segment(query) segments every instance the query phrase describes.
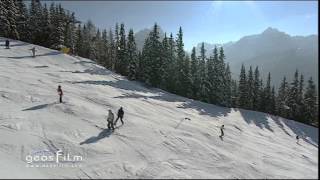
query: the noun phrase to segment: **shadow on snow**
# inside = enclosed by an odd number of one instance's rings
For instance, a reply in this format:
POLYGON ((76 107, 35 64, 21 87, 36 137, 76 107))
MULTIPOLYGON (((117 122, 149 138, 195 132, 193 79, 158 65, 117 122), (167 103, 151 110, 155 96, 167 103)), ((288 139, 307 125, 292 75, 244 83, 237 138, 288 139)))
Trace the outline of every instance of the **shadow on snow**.
MULTIPOLYGON (((5 56, 0 56, 0 58, 4 58, 17 59, 32 58, 34 57, 31 55, 26 55, 24 56, 9 56, 11 57, 5 56)), ((36 57, 35 58, 43 56, 49 56, 63 54, 62 52, 54 51, 55 52, 51 52, 42 54, 36 54, 36 57)))
POLYGON ((104 68, 98 67, 93 67, 95 68, 86 69, 83 71, 61 71, 59 72, 64 72, 79 73, 86 73, 92 75, 110 75, 111 73, 110 71, 106 71, 104 68))
POLYGON ((110 137, 110 135, 114 132, 110 129, 104 129, 97 135, 99 136, 95 136, 91 137, 80 143, 80 145, 84 144, 88 144, 95 143, 100 140, 106 137, 110 137))
POLYGON ((45 108, 51 105, 55 104, 56 103, 53 103, 49 104, 44 104, 35 106, 21 110, 24 111, 37 110, 45 108))
POLYGON ((148 93, 146 92, 152 92, 146 88, 139 86, 133 82, 131 82, 127 80, 108 81, 103 80, 99 81, 88 80, 86 81, 75 81, 70 83, 75 84, 82 84, 99 85, 106 85, 114 87, 120 89, 132 91, 136 91, 148 93))

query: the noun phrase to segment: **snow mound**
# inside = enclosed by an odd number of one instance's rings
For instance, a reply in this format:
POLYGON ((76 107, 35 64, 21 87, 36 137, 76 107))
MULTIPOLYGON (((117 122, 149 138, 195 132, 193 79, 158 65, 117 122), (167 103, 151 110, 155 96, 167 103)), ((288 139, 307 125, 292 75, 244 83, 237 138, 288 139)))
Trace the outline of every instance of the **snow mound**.
POLYGON ((263 113, 245 110, 220 107, 177 96, 158 89, 144 87, 141 83, 129 81, 123 77, 105 69, 88 59, 66 55, 57 51, 19 41, 11 40, 11 49, 5 49, 3 45, 6 38, 0 38, 0 160, 0 178, 318 178, 318 129, 300 123, 263 113), (26 156, 33 152, 43 150, 54 153, 60 150, 66 153, 83 157, 82 161, 74 163, 76 167, 30 167, 26 156), (121 105, 125 111, 123 127, 118 123, 118 128, 113 132, 106 129, 106 118, 109 108, 115 113, 121 105), (64 103, 58 104, 57 87, 60 83, 64 92, 64 103), (221 139, 219 126, 225 125, 225 136, 221 139), (32 58, 30 49, 35 46, 37 50, 37 57, 32 58), (303 137, 296 143, 296 135, 303 137))

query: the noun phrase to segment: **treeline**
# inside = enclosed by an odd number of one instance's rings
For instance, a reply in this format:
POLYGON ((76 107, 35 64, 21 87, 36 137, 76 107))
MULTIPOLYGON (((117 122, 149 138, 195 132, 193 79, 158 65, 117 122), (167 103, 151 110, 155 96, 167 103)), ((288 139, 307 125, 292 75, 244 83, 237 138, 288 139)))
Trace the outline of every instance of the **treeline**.
POLYGON ((260 73, 257 66, 253 72, 252 66, 246 73, 245 67, 242 64, 239 80, 239 84, 235 82, 233 88, 236 93, 234 106, 252 110, 264 112, 295 120, 318 127, 318 99, 317 90, 312 77, 309 78, 306 86, 303 74, 299 74, 298 69, 294 73, 294 77, 292 82, 287 81, 286 77, 284 77, 277 92, 271 84, 271 76, 269 72, 265 85, 260 77, 260 73))
POLYGON ((83 23, 77 21, 74 14, 66 10, 59 4, 51 3, 50 8, 36 0, 32 0, 29 8, 20 0, 9 0, 1 1, 0 30, 0 36, 18 39, 54 49, 59 49, 64 46, 70 48, 72 54, 95 60, 98 64, 127 77, 131 80, 138 80, 150 86, 159 88, 186 97, 226 107, 235 107, 264 112, 296 120, 305 123, 318 126, 318 101, 317 90, 311 77, 307 82, 306 88, 303 75, 295 71, 293 83, 287 82, 285 76, 278 91, 272 86, 270 72, 266 82, 264 82, 257 67, 253 70, 251 66, 247 72, 242 65, 239 80, 232 79, 229 65, 225 61, 225 56, 223 48, 215 47, 211 56, 207 58, 203 42, 199 53, 193 48, 190 55, 184 51, 183 32, 181 26, 176 35, 170 34, 161 39, 159 35, 159 28, 156 23, 145 41, 142 51, 138 50, 135 41, 134 33, 131 28, 127 33, 124 24, 116 24, 114 30, 99 29, 90 21, 83 23))
POLYGON ((0 25, 0 35, 3 36, 28 42, 54 49, 60 49, 62 45, 73 48, 75 44, 75 27, 76 23, 80 23, 75 19, 74 13, 71 13, 63 8, 60 4, 56 4, 52 3, 48 8, 46 4, 42 5, 39 0, 32 0, 30 4, 30 8, 27 8, 25 2, 21 0, 8 0, 4 1, 0 1, 0 25))

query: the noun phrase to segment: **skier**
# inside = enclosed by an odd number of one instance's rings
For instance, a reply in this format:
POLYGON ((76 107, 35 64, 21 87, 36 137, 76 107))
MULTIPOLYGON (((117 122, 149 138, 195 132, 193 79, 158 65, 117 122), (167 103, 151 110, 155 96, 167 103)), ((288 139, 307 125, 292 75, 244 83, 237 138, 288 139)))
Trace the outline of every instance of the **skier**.
POLYGON ((117 118, 114 124, 116 127, 116 124, 119 118, 120 118, 121 124, 122 122, 122 126, 124 124, 123 119, 124 112, 122 107, 120 107, 120 109, 118 111, 117 118))
POLYGON ((224 125, 223 125, 220 127, 221 133, 220 137, 222 138, 224 135, 224 130, 223 132, 224 128, 224 125))
POLYGON ((62 100, 63 92, 60 85, 58 85, 58 89, 57 90, 59 97, 59 102, 62 103, 62 100))
POLYGON ((36 50, 34 46, 32 49, 30 49, 32 52, 34 58, 35 56, 35 54, 36 50))
POLYGON ((108 126, 107 124, 108 128, 109 129, 114 130, 114 124, 113 123, 114 119, 114 115, 110 109, 109 109, 108 113, 109 112, 107 120, 108 122, 108 126))
POLYGON ((299 144, 299 136, 297 134, 296 139, 296 143, 299 144))
POLYGON ((11 42, 7 39, 5 42, 6 49, 9 49, 10 43, 11 42))

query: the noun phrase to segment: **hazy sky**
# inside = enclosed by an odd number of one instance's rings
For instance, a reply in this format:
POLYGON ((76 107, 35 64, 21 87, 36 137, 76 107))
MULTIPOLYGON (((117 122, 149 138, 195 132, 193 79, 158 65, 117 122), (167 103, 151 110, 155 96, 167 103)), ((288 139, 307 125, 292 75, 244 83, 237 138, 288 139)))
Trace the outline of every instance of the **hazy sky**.
POLYGON ((301 35, 318 34, 318 1, 288 1, 286 2, 272 1, 178 1, 79 1, 57 1, 67 9, 75 12, 79 20, 84 21, 90 19, 100 28, 113 28, 116 22, 124 22, 127 30, 132 27, 136 32, 144 28, 150 28, 156 21, 165 32, 177 34, 179 26, 183 26, 185 47, 188 50, 198 43, 203 41, 211 43, 222 43, 239 40, 242 36, 260 33, 268 27, 273 27, 293 35, 301 35))

